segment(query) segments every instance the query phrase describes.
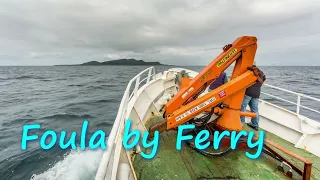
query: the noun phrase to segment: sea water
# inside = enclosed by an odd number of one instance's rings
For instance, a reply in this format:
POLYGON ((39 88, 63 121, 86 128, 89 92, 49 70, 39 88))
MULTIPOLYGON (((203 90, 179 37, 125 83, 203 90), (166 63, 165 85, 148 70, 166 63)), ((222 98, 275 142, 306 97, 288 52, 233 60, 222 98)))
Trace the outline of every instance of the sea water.
MULTIPOLYGON (((80 142, 81 128, 84 120, 88 119, 89 123, 86 139, 88 143, 94 132, 101 129, 105 131, 107 136, 111 129, 124 91, 130 79, 147 67, 137 65, 134 69, 130 66, 102 67, 51 67, 0 67, 0 169, 1 179, 8 180, 30 179, 33 175, 33 179, 66 179, 70 180, 77 179, 84 180, 93 179, 103 151, 98 148, 93 150, 88 147, 81 151, 80 142), (41 128, 35 133, 40 137, 47 130, 54 130, 58 135, 61 131, 76 132, 76 149, 61 149, 58 145, 48 150, 44 150, 36 143, 30 143, 24 152, 21 148, 22 126, 27 124, 40 124, 41 128)), ((320 98, 320 67, 260 67, 268 77, 266 83, 283 88, 320 98)), ((295 112, 296 106, 262 95, 261 98, 295 112)), ((275 92, 270 88, 262 87, 262 91, 272 94, 278 94, 285 99, 296 102, 296 97, 287 93, 275 92)), ((320 106, 313 101, 302 98, 302 105, 315 108, 320 106)), ((318 115, 301 108, 301 114, 318 120, 318 115)), ((167 66, 155 66, 157 73, 173 67, 167 66)), ((199 72, 204 67, 185 67, 199 72)), ((231 70, 227 70, 227 75, 231 75, 231 70)))

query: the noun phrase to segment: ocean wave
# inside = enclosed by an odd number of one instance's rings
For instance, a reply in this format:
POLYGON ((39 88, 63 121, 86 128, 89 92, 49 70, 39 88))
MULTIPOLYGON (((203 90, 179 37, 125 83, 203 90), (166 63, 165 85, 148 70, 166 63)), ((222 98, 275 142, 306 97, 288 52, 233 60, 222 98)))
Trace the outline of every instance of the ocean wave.
POLYGON ((83 107, 83 105, 87 104, 91 105, 98 104, 113 103, 117 103, 121 101, 113 98, 109 98, 111 99, 107 99, 91 100, 78 102, 74 102, 66 104, 62 106, 61 105, 61 109, 77 108, 82 107, 83 107))
POLYGON ((4 78, 0 78, 0 80, 18 80, 33 79, 46 79, 44 77, 29 75, 21 75, 23 76, 10 77, 4 78))
MULTIPOLYGON (((23 179, 29 173, 28 171, 24 171, 24 169, 29 168, 36 164, 39 160, 41 156, 43 150, 39 149, 35 149, 32 151, 23 151, 19 154, 14 155, 5 159, 0 162, 0 164, 6 164, 6 166, 0 166, 0 170, 1 178, 5 180, 8 179, 23 179), (9 162, 10 163, 5 163, 5 162, 9 162)), ((36 168, 35 165, 34 168, 36 168)))
POLYGON ((48 79, 40 79, 40 81, 49 82, 53 81, 52 80, 48 79))
POLYGON ((64 120, 69 119, 88 119, 93 118, 93 116, 86 114, 81 115, 69 114, 53 114, 55 115, 46 116, 40 119, 60 119, 64 120))
POLYGON ((20 76, 13 78, 16 79, 46 79, 44 77, 31 75, 22 75, 24 76, 20 76))
POLYGON ((98 86, 107 87, 118 87, 118 85, 114 84, 103 84, 98 86))
POLYGON ((97 127, 104 126, 111 127, 113 124, 113 122, 112 122, 105 121, 101 122, 96 125, 97 127))
POLYGON ((291 84, 293 84, 301 82, 302 81, 296 80, 288 80, 283 82, 291 84))
POLYGON ((85 85, 77 84, 70 84, 66 86, 73 87, 81 87, 85 85))
POLYGON ((94 85, 90 85, 86 87, 87 91, 89 89, 97 90, 95 89, 104 89, 103 86, 99 85, 95 86, 94 85))
POLYGON ((94 150, 86 149, 83 151, 79 148, 75 150, 62 151, 57 148, 50 149, 50 154, 45 153, 41 148, 34 149, 29 151, 24 151, 20 153, 7 158, 1 161, 0 164, 2 165, 6 164, 6 166, 0 166, 1 179, 6 180, 17 179, 44 180, 54 180, 58 179, 65 180, 82 180, 93 179, 99 164, 103 151, 99 149, 94 150))
POLYGON ((106 80, 98 80, 94 82, 96 83, 107 83, 108 82, 107 78, 106 80))
POLYGON ((59 78, 54 80, 60 81, 65 80, 69 80, 66 78, 59 78))
POLYGON ((109 102, 113 103, 120 102, 116 99, 103 99, 95 101, 92 103, 111 103, 109 102))
POLYGON ((13 125, 20 124, 18 125, 27 124, 32 122, 36 119, 30 118, 22 118, 20 119, 15 119, 11 121, 5 122, 2 123, 2 126, 7 127, 12 127, 13 125))
POLYGON ((71 150, 64 158, 64 159, 56 163, 55 165, 44 172, 39 174, 33 174, 30 180, 57 180, 55 179, 64 180, 82 180, 93 179, 99 165, 103 152, 102 150, 88 150, 84 151, 78 150, 71 150))
POLYGON ((77 74, 71 74, 67 77, 83 77, 81 75, 77 74))
MULTIPOLYGON (((21 165, 23 164, 23 160, 19 161, 15 161, 15 162, 10 164, 10 165, 5 167, 1 167, 1 171, 0 169, 1 174, 1 178, 5 179, 3 180, 9 179, 7 180, 11 179, 15 169, 21 165), (4 172, 1 172, 2 171, 4 172)), ((5 160, 0 163, 6 163, 4 162, 8 161, 9 158, 5 160)), ((25 158, 27 158, 26 156, 25 158)))

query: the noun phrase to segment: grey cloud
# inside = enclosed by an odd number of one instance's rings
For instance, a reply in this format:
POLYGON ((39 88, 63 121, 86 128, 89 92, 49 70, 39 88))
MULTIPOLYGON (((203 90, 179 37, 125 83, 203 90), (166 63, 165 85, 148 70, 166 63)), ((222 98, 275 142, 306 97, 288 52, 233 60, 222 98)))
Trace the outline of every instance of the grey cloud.
POLYGON ((317 53, 320 49, 320 25, 317 20, 320 16, 320 2, 316 0, 297 1, 293 0, 259 0, 254 2, 247 0, 225 1, 220 0, 214 1, 168 0, 116 1, 94 0, 89 1, 81 0, 43 0, 35 1, 15 0, 0 0, 0 21, 1 25, 0 32, 0 65, 43 65, 79 63, 91 60, 100 60, 113 59, 117 57, 133 57, 152 61, 156 60, 169 64, 198 65, 206 65, 221 52, 218 48, 232 42, 238 37, 244 35, 253 35, 258 37, 257 62, 263 65, 304 65, 305 60, 297 58, 310 57, 310 61, 306 65, 320 65, 320 61, 316 59, 317 53))

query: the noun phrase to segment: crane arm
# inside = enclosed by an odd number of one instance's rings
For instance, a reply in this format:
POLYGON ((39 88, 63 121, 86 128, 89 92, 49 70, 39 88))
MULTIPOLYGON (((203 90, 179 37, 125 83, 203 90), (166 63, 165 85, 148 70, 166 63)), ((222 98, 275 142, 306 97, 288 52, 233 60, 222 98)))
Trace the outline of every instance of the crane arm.
POLYGON ((241 113, 240 110, 245 91, 245 89, 255 83, 255 81, 262 81, 260 77, 260 70, 253 65, 255 55, 257 48, 257 38, 250 36, 243 36, 238 38, 231 44, 225 46, 222 53, 206 67, 184 87, 183 86, 180 90, 165 106, 164 120, 150 126, 149 130, 151 138, 156 130, 161 131, 172 129, 190 120, 206 110, 216 106, 222 102, 227 105, 228 108, 221 113, 216 124, 219 128, 238 131, 242 129, 240 118, 241 113), (197 98, 203 91, 208 86, 226 69, 235 62, 235 65, 230 80, 230 81, 201 97, 197 98))
POLYGON ((169 116, 167 118, 168 123, 167 124, 167 129, 175 128, 179 125, 184 123, 193 118, 207 109, 211 108, 216 106, 225 100, 229 97, 250 86, 257 80, 257 76, 252 71, 248 70, 248 71, 237 77, 233 79, 227 83, 211 91, 210 92, 194 101, 193 101, 177 110, 169 116))
POLYGON ((246 62, 242 62, 242 69, 240 73, 243 73, 246 67, 252 65, 257 45, 256 43, 258 38, 249 36, 238 37, 232 44, 227 45, 223 48, 223 52, 201 71, 197 76, 192 79, 188 85, 180 90, 165 106, 165 112, 164 117, 165 117, 171 114, 176 110, 187 104, 197 98, 198 95, 208 86, 226 69, 235 61, 240 58, 245 58, 246 62), (250 52, 246 54, 246 50, 249 46, 250 52))

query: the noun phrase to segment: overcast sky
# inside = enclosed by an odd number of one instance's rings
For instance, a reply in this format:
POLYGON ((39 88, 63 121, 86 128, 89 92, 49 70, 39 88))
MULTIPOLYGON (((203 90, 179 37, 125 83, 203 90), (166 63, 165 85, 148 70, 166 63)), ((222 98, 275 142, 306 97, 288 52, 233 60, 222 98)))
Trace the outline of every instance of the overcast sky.
POLYGON ((237 37, 245 35, 256 36, 258 40, 258 48, 256 56, 257 65, 320 65, 320 0, 199 0, 142 0, 138 1, 130 0, 25 0, 0 0, 0 65, 47 65, 80 63, 93 60, 100 61, 122 58, 135 58, 147 61, 159 61, 166 64, 187 65, 206 65, 221 53, 221 49, 214 49, 233 42, 237 37))

